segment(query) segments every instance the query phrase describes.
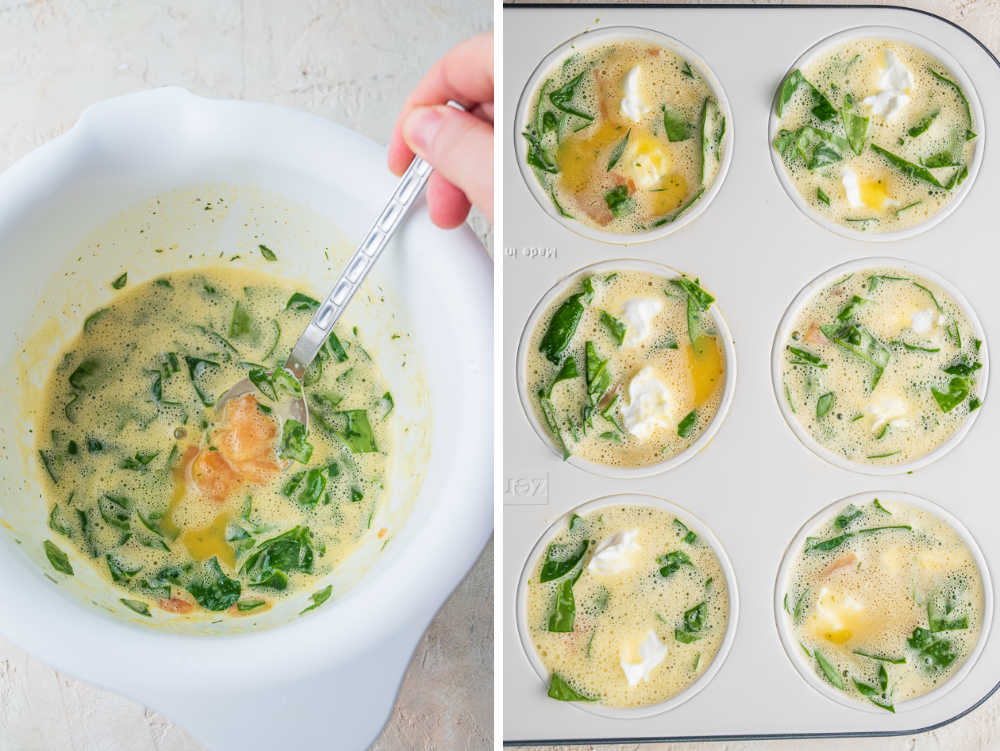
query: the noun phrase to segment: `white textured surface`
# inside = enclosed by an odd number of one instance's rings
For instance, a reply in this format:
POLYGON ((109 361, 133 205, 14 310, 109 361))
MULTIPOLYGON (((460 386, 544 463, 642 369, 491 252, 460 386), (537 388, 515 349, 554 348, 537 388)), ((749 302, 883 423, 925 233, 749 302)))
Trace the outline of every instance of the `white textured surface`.
MULTIPOLYGON (((558 751, 571 749, 577 751, 671 751, 796 751, 803 749, 822 751, 982 751, 1000 749, 1000 691, 977 709, 965 717, 937 731, 910 737, 862 739, 798 740, 758 742, 745 742, 586 746, 539 746, 539 751, 558 751)), ((975 35, 996 55, 1000 55, 1000 2, 996 0, 926 0, 919 2, 888 2, 884 0, 855 0, 880 5, 904 5, 929 11, 959 24, 975 35)), ((828 5, 851 4, 834 0, 823 0, 828 5)), ((727 0, 712 0, 723 3, 727 0)))
MULTIPOLYGON (((427 68, 456 41, 492 26, 489 0, 357 0, 350 2, 259 0, 205 0, 117 2, 110 0, 0 1, 0 169, 71 126, 85 107, 102 98, 161 85, 181 85, 201 95, 268 101, 305 109, 333 119, 385 143, 405 96, 427 68)), ((483 749, 492 746, 492 546, 438 614, 419 646, 403 683, 394 714, 374 749, 483 749)), ((150 709, 57 673, 0 637, 0 751, 70 750, 83 751, 195 751, 201 748, 180 728, 150 709)), ((489 244, 488 227, 480 220, 474 224, 489 244)))

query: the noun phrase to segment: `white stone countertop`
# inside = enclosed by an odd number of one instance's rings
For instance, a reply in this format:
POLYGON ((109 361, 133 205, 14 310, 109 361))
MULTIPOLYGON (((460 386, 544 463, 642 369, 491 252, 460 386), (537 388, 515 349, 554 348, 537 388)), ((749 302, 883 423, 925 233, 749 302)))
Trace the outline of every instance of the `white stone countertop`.
MULTIPOLYGON (((313 111, 386 143, 402 101, 430 65, 457 41, 493 26, 490 0, 0 0, 0 169, 69 128, 87 105, 110 96, 165 85, 180 85, 202 95, 272 102, 313 111)), ((493 565, 491 544, 437 616, 418 647, 401 689, 393 716, 373 750, 386 751, 485 749, 493 746, 493 565)), ((163 716, 123 698, 62 675, 0 637, 0 751, 201 751, 201 746, 163 716)), ((482 220, 473 223, 488 245, 492 238, 482 220)))
MULTIPOLYGON (((790 740, 785 741, 622 745, 537 747, 539 751, 665 751, 775 751, 879 751, 983 751, 1000 749, 1000 691, 971 713, 937 731, 909 737, 864 739, 790 740)), ((907 6, 932 12, 959 24, 979 38, 996 55, 1000 56, 1000 0, 922 0, 915 2, 880 0, 852 0, 856 3, 907 6)), ((851 4, 842 0, 823 0, 822 4, 832 5, 851 4)), ((764 0, 739 0, 756 4, 783 4, 764 0)), ((730 0, 711 0, 717 3, 725 3, 730 0)))

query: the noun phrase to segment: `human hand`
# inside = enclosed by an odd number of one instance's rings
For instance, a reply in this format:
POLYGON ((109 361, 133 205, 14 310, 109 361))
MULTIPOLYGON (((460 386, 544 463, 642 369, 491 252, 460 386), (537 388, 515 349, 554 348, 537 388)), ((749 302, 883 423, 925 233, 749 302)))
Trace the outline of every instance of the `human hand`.
POLYGON ((416 153, 430 163, 434 169, 428 184, 427 197, 431 219, 438 226, 447 229, 457 227, 465 221, 471 205, 475 205, 492 223, 493 183, 493 37, 491 31, 461 42, 437 62, 408 97, 396 122, 389 146, 388 165, 397 176, 403 173, 416 153), (466 113, 445 105, 448 100, 454 100, 466 107, 466 113))

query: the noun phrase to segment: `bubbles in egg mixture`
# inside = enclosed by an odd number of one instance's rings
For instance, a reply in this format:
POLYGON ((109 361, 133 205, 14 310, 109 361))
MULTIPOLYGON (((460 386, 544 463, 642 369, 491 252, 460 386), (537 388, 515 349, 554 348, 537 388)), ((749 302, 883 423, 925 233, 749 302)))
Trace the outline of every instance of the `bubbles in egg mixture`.
POLYGON ((660 703, 686 689, 709 667, 722 643, 728 620, 728 591, 724 573, 710 545, 696 536, 686 543, 687 528, 680 525, 672 514, 645 505, 604 506, 575 519, 572 529, 564 528, 549 544, 574 548, 585 540, 589 541, 588 552, 574 570, 554 581, 540 583, 540 575, 548 552, 544 550, 528 581, 525 607, 526 621, 533 646, 548 672, 557 674, 577 692, 612 707, 637 707, 660 703), (629 557, 630 568, 619 574, 600 574, 586 568, 596 546, 616 534, 637 528, 640 549, 629 557), (666 648, 666 657, 649 673, 649 678, 630 688, 621 665, 622 653, 645 639, 651 629, 666 648), (572 587, 576 610, 573 631, 563 633, 547 630, 560 581, 574 577, 582 565, 583 569, 572 587), (690 560, 665 577, 659 571, 665 564, 658 559, 676 550, 690 560), (704 618, 701 629, 685 628, 685 613, 704 602, 704 618))
POLYGON ((851 461, 877 465, 902 464, 926 455, 945 443, 980 405, 979 374, 984 356, 982 345, 963 309, 943 288, 927 279, 898 268, 862 269, 814 293, 797 313, 781 354, 783 396, 797 420, 821 446, 851 461), (845 346, 852 337, 870 344, 870 351, 863 357, 845 346))
POLYGON ((919 696, 949 680, 975 648, 983 622, 983 587, 977 563, 961 538, 947 523, 930 512, 887 496, 837 507, 821 525, 810 533, 788 573, 785 613, 795 638, 809 654, 806 660, 822 679, 829 681, 817 653, 842 677, 843 690, 854 698, 887 706, 919 696))
POLYGON ((708 309, 694 312, 696 346, 692 345, 687 313, 687 292, 663 276, 642 271, 605 269, 588 276, 578 276, 566 286, 565 293, 549 306, 529 336, 525 378, 527 397, 541 425, 548 427, 550 437, 574 455, 605 466, 640 467, 663 462, 690 446, 711 424, 721 403, 726 377, 725 356, 715 322, 708 309), (628 430, 623 411, 631 402, 630 382, 648 366, 663 386, 668 402, 661 424, 647 437, 639 438, 628 430), (557 365, 542 350, 542 343, 556 313, 566 300, 579 293, 585 283, 594 290, 557 365), (624 305, 634 300, 650 300, 662 306, 648 322, 649 335, 635 345, 627 338, 620 346, 603 314, 622 322, 624 305), (600 394, 592 394, 587 373, 587 342, 600 360, 606 360, 607 386, 600 394), (579 375, 554 383, 558 373, 571 358, 579 375), (550 426, 540 394, 545 395, 557 433, 550 426))
MULTIPOLYGON (((383 378, 365 350, 358 329, 339 329, 303 378, 310 403, 311 458, 257 483, 244 483, 220 500, 207 499, 191 482, 186 467, 196 453, 213 451, 214 401, 257 365, 268 371, 281 364, 312 313, 310 297, 293 297, 299 290, 284 281, 261 274, 228 268, 175 273, 123 290, 109 305, 92 313, 48 379, 37 447, 50 474, 42 479, 58 543, 71 544, 132 598, 151 604, 154 616, 164 608, 191 608, 192 617, 217 617, 218 602, 195 596, 207 560, 217 559, 225 576, 239 582, 243 600, 261 601, 261 608, 302 589, 343 562, 368 530, 384 490, 386 466, 392 447, 391 408, 383 378), (287 532, 297 541, 298 563, 265 584, 256 584, 246 562, 272 539, 287 532)), ((272 401, 263 394, 254 392, 264 412, 272 401)))
POLYGON ((713 91, 697 67, 669 49, 640 39, 621 39, 577 48, 546 76, 534 94, 525 134, 530 143, 528 161, 560 214, 610 233, 640 233, 673 220, 710 186, 719 170, 725 126, 713 91), (704 150, 701 133, 703 122, 708 136, 704 150), (629 90, 626 79, 632 75, 635 86, 629 90), (624 100, 632 112, 626 116, 624 100))
POLYGON ((819 215, 857 231, 876 233, 903 230, 925 222, 950 202, 970 171, 982 124, 973 122, 967 99, 970 93, 962 90, 953 71, 929 53, 913 45, 896 40, 861 38, 842 43, 810 60, 800 71, 808 83, 800 85, 781 111, 775 147, 782 152, 782 133, 800 133, 799 128, 816 128, 834 137, 817 166, 810 164, 812 141, 805 145, 808 159, 792 143, 782 160, 787 174, 809 207, 819 215), (884 87, 890 66, 898 84, 912 82, 895 102, 905 102, 897 110, 879 114, 871 98, 892 90, 884 87), (863 141, 849 146, 846 118, 868 118, 863 141), (816 115, 817 102, 808 85, 816 87, 832 106, 825 120, 816 115), (893 163, 894 156, 911 164, 912 170, 893 163), (892 58, 892 65, 887 67, 887 52, 892 58))

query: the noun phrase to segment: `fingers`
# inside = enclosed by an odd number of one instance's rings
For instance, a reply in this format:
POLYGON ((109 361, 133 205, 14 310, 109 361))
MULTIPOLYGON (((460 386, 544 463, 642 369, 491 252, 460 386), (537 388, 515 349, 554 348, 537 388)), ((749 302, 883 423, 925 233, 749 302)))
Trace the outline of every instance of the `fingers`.
POLYGON ((493 111, 493 40, 491 31, 463 41, 450 51, 434 65, 406 100, 396 123, 389 147, 389 167, 396 175, 401 175, 412 160, 413 152, 403 137, 403 126, 414 108, 445 104, 450 98, 492 121, 493 111))
POLYGON ((493 126, 470 114, 441 105, 417 108, 411 111, 403 126, 403 136, 409 147, 432 165, 436 174, 449 182, 457 189, 464 193, 468 200, 492 221, 493 141, 493 126))
POLYGON ((449 182, 439 173, 432 173, 427 188, 427 195, 430 217, 433 223, 443 229, 453 229, 461 225, 467 218, 470 207, 469 201, 463 192, 449 182))

